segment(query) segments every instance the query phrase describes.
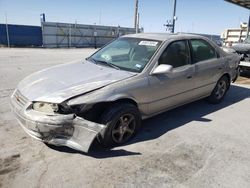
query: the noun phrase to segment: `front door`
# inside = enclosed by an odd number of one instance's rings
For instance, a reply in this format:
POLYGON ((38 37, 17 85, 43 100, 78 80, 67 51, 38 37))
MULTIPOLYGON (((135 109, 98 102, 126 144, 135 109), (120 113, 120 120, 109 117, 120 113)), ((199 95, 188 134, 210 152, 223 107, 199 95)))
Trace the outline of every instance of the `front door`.
POLYGON ((158 61, 158 65, 163 64, 168 64, 173 66, 173 71, 169 73, 165 74, 151 75, 149 77, 149 82, 151 90, 149 94, 150 98, 150 103, 149 101, 148 109, 150 114, 158 113, 160 112, 179 105, 189 101, 193 98, 193 90, 195 86, 193 78, 195 71, 195 66, 190 63, 190 54, 187 40, 179 40, 181 41, 176 41, 169 44, 160 57, 158 61))

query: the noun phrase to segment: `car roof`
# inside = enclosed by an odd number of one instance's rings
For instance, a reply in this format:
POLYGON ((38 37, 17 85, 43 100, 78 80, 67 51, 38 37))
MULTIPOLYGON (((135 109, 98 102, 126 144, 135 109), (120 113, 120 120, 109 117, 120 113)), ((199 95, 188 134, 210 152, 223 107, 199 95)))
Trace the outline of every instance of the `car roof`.
POLYGON ((189 34, 177 33, 172 34, 168 33, 139 33, 137 34, 131 34, 122 36, 122 37, 139 38, 147 39, 152 40, 165 41, 173 39, 177 40, 184 39, 194 39, 192 38, 199 39, 206 39, 206 38, 200 35, 189 34))

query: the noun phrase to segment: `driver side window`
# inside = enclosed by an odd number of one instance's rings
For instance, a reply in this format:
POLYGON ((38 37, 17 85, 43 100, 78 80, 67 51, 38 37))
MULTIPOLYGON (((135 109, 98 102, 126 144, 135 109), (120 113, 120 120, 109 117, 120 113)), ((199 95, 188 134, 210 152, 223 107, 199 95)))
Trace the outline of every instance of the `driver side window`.
POLYGON ((189 64, 190 57, 189 52, 187 41, 183 41, 185 40, 181 41, 177 41, 170 44, 164 51, 160 57, 158 61, 159 64, 166 64, 174 66, 172 67, 174 68, 182 66, 189 64))

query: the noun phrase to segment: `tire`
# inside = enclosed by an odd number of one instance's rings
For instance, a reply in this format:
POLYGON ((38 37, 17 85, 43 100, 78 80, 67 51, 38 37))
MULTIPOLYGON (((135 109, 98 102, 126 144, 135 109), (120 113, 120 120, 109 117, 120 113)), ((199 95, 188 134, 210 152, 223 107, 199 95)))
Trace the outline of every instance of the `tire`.
POLYGON ((208 101, 213 104, 217 104, 221 102, 225 96, 230 86, 230 84, 229 80, 227 76, 224 76, 220 78, 211 94, 208 98, 208 101))
POLYGON ((97 137, 97 139, 102 146, 106 147, 110 147, 118 145, 121 145, 129 141, 138 131, 141 125, 141 116, 139 111, 135 105, 127 103, 116 103, 109 108, 102 114, 100 119, 100 123, 106 125, 106 127, 97 137))

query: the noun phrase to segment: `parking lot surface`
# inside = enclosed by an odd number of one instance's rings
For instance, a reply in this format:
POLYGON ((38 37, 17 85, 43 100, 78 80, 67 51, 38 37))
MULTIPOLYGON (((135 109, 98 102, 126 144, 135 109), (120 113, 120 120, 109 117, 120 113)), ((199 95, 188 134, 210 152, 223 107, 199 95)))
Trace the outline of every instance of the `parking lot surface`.
POLYGON ((240 78, 239 84, 233 84, 224 101, 218 105, 210 105, 203 100, 195 102, 162 114, 147 120, 143 121, 143 126, 140 132, 131 142, 124 146, 114 148, 110 150, 105 150, 95 143, 88 154, 80 153, 64 147, 49 147, 27 135, 18 124, 10 110, 9 97, 20 80, 31 73, 50 66, 83 59, 93 52, 93 49, 10 49, 0 48, 0 180, 0 187, 124 187, 250 187, 250 87, 248 78, 240 78))

